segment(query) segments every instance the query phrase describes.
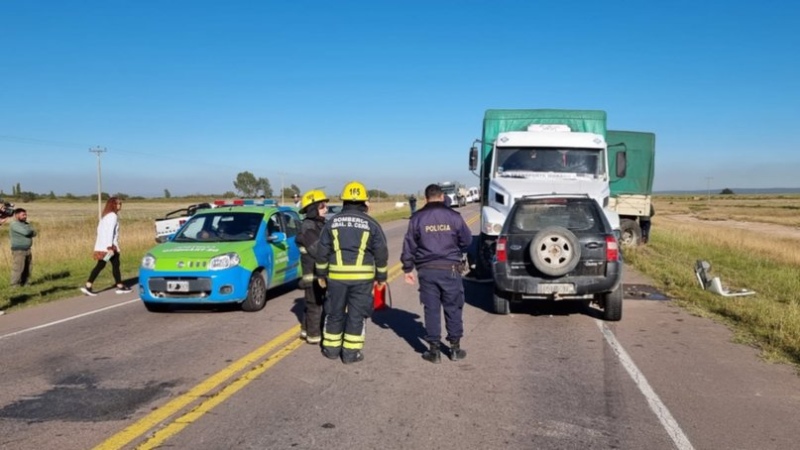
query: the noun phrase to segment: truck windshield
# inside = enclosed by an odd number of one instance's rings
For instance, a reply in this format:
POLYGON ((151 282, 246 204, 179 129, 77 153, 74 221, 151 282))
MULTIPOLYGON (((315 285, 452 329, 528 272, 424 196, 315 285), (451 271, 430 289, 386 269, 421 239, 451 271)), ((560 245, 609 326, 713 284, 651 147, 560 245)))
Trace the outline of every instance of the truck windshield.
POLYGON ((445 194, 451 194, 455 193, 456 189, 457 188, 453 185, 441 185, 440 187, 445 194))
POLYGON ((579 148, 533 147, 496 147, 496 164, 494 174, 501 177, 505 173, 510 176, 515 172, 542 172, 567 173, 594 176, 599 176, 605 173, 605 165, 602 157, 603 153, 601 149, 579 148))

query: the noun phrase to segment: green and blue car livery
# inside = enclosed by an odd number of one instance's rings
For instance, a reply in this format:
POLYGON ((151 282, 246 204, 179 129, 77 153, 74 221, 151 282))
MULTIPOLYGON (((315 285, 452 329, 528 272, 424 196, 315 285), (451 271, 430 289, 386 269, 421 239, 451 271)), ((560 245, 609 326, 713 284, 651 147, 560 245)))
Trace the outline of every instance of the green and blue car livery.
POLYGON ((302 222, 295 208, 271 204, 252 206, 245 203, 233 203, 234 206, 218 205, 214 208, 199 211, 186 222, 169 240, 154 247, 143 257, 139 272, 139 287, 140 297, 149 311, 161 311, 173 304, 199 304, 240 303, 245 311, 257 311, 264 307, 268 289, 297 280, 301 277, 300 252, 294 240, 302 222))

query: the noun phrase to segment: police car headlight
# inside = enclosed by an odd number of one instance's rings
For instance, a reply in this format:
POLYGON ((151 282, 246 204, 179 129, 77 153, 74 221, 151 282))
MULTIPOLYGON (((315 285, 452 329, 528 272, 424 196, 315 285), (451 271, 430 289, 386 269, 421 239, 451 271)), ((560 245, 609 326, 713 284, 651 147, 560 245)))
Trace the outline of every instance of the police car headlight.
POLYGON ((141 267, 145 269, 155 269, 156 259, 153 255, 148 253, 142 259, 141 263, 141 267))
POLYGON ((221 270, 226 269, 240 265, 240 256, 236 253, 227 253, 215 257, 210 260, 208 268, 210 270, 221 270))

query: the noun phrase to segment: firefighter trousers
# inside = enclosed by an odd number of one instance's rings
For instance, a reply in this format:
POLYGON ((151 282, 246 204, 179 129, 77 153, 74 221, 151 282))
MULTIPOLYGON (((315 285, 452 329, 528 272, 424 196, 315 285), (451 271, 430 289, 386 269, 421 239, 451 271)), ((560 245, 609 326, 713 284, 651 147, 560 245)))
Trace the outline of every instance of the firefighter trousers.
POLYGON ((322 331, 322 327, 321 323, 323 306, 326 293, 326 289, 322 288, 319 284, 317 280, 314 280, 312 286, 304 289, 305 304, 304 311, 304 316, 302 325, 302 329, 306 331, 307 336, 316 337, 321 336, 322 331))
POLYGON ((327 296, 325 300, 325 317, 322 346, 327 356, 341 354, 343 359, 354 358, 363 348, 365 337, 365 329, 366 319, 371 316, 373 308, 373 299, 372 295, 373 281, 343 281, 328 279, 328 285, 327 296))

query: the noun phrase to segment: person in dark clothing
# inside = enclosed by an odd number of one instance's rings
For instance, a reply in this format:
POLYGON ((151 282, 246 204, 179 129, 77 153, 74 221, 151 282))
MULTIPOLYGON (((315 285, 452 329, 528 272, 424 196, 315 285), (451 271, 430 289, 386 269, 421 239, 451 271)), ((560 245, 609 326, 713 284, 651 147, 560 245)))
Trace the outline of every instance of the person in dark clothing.
POLYGON ((414 268, 419 276, 420 300, 424 308, 426 334, 425 339, 431 348, 422 355, 425 360, 435 363, 441 362, 441 311, 444 310, 447 339, 450 344, 450 359, 455 361, 466 357, 466 351, 460 348, 460 342, 463 335, 463 321, 462 316, 465 300, 462 279, 462 255, 471 242, 472 234, 467 224, 459 213, 446 206, 444 193, 439 185, 431 184, 425 189, 426 205, 411 218, 404 240, 401 261, 406 283, 415 284, 414 268))
POLYGON ((22 208, 18 208, 13 211, 14 222, 13 220, 10 225, 10 239, 12 259, 12 264, 11 279, 10 283, 11 287, 23 286, 27 284, 31 276, 32 256, 32 249, 33 238, 37 235, 36 232, 27 220, 28 216, 26 210, 22 208))
POLYGON ((329 200, 322 190, 311 190, 302 196, 300 213, 305 215, 296 239, 301 254, 302 278, 299 284, 304 290, 305 303, 303 319, 301 325, 301 336, 310 344, 320 344, 322 328, 321 326, 322 312, 326 291, 320 284, 314 275, 314 267, 318 253, 318 241, 326 220, 327 204, 329 200))
POLYGON ((416 212, 417 204, 417 199, 413 193, 408 199, 410 208, 410 212, 412 215, 416 212))
POLYGON ((643 216, 639 218, 642 237, 642 243, 644 244, 648 243, 650 235, 651 223, 651 219, 655 214, 654 206, 651 201, 649 216, 643 216))
POLYGON ((373 313, 373 289, 386 289, 388 273, 388 249, 385 235, 379 223, 367 214, 368 202, 367 188, 362 184, 354 181, 345 185, 341 197, 343 201, 343 210, 326 223, 321 233, 318 246, 319 252, 315 268, 320 284, 328 289, 324 307, 325 311, 322 346, 323 355, 330 359, 341 359, 346 365, 364 360, 363 352, 366 320, 373 313))

